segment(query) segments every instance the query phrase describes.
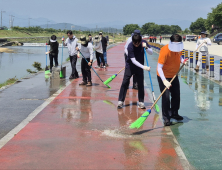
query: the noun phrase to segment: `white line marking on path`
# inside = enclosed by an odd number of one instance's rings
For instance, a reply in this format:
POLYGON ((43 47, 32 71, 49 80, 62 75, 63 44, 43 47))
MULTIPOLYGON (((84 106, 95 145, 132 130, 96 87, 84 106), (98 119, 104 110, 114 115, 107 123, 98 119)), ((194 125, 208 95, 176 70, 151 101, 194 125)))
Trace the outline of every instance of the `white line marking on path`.
POLYGON ((32 120, 49 104, 64 90, 67 86, 71 84, 71 83, 72 82, 68 81, 65 86, 61 88, 50 97, 42 104, 38 107, 31 113, 30 113, 26 119, 25 119, 18 125, 2 138, 0 140, 0 149, 8 142, 17 134, 32 120))

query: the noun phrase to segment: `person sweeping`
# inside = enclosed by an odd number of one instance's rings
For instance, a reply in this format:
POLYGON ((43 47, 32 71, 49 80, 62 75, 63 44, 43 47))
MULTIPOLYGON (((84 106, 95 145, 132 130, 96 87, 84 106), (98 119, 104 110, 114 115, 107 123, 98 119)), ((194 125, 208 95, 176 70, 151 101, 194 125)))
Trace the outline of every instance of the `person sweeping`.
POLYGON ((211 46, 211 41, 208 37, 207 39, 207 35, 208 35, 206 31, 203 31, 199 34, 201 34, 201 38, 200 38, 197 40, 196 49, 199 48, 199 53, 197 65, 195 69, 193 70, 198 71, 199 71, 199 67, 202 61, 202 56, 205 55, 206 55, 206 68, 208 72, 209 70, 209 65, 208 46, 211 46))
POLYGON ((157 69, 157 78, 159 83, 159 87, 161 92, 167 87, 167 89, 162 96, 162 114, 165 126, 170 126, 170 119, 172 118, 178 120, 183 120, 183 117, 178 114, 178 113, 180 106, 180 85, 179 80, 177 75, 176 77, 172 83, 172 85, 170 82, 172 78, 176 75, 180 68, 180 63, 187 63, 188 59, 183 59, 182 56, 182 51, 184 47, 181 36, 177 34, 175 34, 170 37, 170 43, 161 48, 158 60, 157 69), (170 97, 170 93, 171 95, 171 100, 170 97))
POLYGON ((103 68, 106 68, 103 54, 103 49, 101 39, 98 35, 96 35, 93 40, 94 44, 94 49, 95 47, 96 52, 97 66, 94 68, 101 68, 99 67, 103 68), (101 67, 101 63, 102 62, 103 65, 101 67), (100 59, 101 61, 100 63, 100 59))
POLYGON ((76 47, 77 52, 79 49, 80 51, 83 55, 85 58, 86 59, 82 58, 81 65, 81 69, 83 77, 83 81, 78 85, 81 85, 92 86, 91 73, 91 69, 90 65, 91 67, 93 60, 93 47, 92 43, 88 42, 90 41, 88 37, 87 39, 84 35, 80 37, 81 45, 80 47, 76 47), (88 64, 87 62, 88 60, 88 64))
POLYGON ((57 40, 57 37, 54 35, 52 35, 50 40, 49 41, 46 45, 50 45, 50 49, 47 53, 46 51, 46 54, 49 54, 50 64, 50 73, 52 73, 53 61, 54 58, 55 66, 56 68, 58 65, 58 55, 59 49, 58 51, 59 45, 59 44, 57 40))
POLYGON ((145 109, 144 100, 144 75, 143 70, 145 70, 149 71, 151 67, 145 66, 144 65, 144 49, 142 48, 146 48, 147 52, 151 55, 153 53, 151 48, 148 43, 144 40, 142 40, 142 37, 139 30, 135 30, 133 35, 132 38, 132 42, 130 43, 129 44, 127 48, 128 54, 126 62, 125 71, 122 84, 120 89, 117 108, 119 109, 123 107, 123 103, 124 103, 130 79, 134 73, 137 78, 138 88, 138 96, 139 102, 138 107, 142 109, 145 109))

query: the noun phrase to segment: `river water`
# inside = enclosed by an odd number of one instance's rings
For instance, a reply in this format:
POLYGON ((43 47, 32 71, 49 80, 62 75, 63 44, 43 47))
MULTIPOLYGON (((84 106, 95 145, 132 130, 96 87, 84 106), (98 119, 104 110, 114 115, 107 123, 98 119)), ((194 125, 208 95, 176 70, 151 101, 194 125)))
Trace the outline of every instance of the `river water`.
MULTIPOLYGON (((19 79, 24 77, 28 75, 29 73, 25 70, 30 69, 34 71, 35 69, 32 65, 35 61, 41 63, 41 67, 45 69, 46 63, 46 57, 45 53, 46 49, 45 47, 29 47, 18 46, 14 47, 9 47, 7 48, 12 49, 16 52, 14 53, 0 53, 0 83, 4 83, 7 79, 15 77, 19 79)), ((63 62, 65 62, 68 56, 68 49, 64 47, 63 52, 63 62)), ((62 49, 60 47, 59 51, 60 51, 58 59, 59 65, 61 64, 61 58, 62 52, 61 54, 62 49)), ((47 55, 47 65, 49 65, 49 58, 47 55)))

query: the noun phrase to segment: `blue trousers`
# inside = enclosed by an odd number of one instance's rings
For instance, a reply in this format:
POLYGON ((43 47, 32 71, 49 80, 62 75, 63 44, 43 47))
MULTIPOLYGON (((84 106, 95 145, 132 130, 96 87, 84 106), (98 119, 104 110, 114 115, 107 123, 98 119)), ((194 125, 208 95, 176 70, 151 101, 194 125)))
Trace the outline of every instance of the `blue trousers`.
MULTIPOLYGON (((107 64, 107 52, 103 52, 103 55, 105 63, 107 64)), ((101 63, 101 58, 100 61, 101 63)))

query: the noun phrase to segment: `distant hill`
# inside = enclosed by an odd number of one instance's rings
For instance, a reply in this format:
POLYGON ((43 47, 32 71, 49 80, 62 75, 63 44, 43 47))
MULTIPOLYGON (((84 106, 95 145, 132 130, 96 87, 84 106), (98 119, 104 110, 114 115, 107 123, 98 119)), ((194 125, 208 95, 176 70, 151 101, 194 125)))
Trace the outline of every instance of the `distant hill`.
MULTIPOLYGON (((48 24, 48 28, 58 29, 65 30, 74 30, 89 31, 101 31, 113 33, 113 32, 117 33, 115 32, 122 32, 122 29, 118 29, 110 27, 108 28, 93 28, 83 27, 81 26, 68 23, 58 23, 56 24, 48 24)), ((45 28, 47 28, 47 24, 43 24, 45 25, 40 25, 40 27, 45 28)))

